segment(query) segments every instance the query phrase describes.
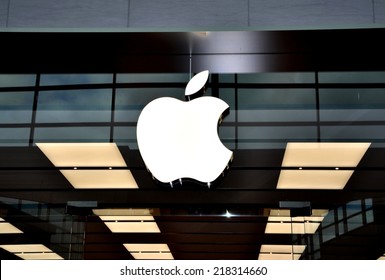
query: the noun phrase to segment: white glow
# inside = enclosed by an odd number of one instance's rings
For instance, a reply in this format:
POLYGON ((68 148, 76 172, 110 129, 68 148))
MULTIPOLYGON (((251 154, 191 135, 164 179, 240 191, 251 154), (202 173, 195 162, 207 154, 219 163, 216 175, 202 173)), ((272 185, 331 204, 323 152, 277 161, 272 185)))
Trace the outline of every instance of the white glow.
POLYGON ((5 222, 0 222, 0 234, 15 234, 24 233, 21 230, 9 223, 5 222))
POLYGON ((139 118, 137 128, 137 136, 139 149, 142 157, 147 167, 155 178, 164 183, 168 183, 183 178, 191 178, 205 183, 209 183, 217 179, 226 168, 232 157, 232 151, 228 150, 222 143, 219 138, 217 130, 219 116, 229 107, 224 101, 217 98, 211 97, 203 97, 195 99, 189 102, 183 102, 173 98, 163 97, 165 98, 159 98, 149 103, 143 110, 139 118))
POLYGON ((277 185, 277 189, 322 189, 339 190, 343 189, 353 173, 353 170, 282 170, 280 174, 279 179, 277 185))
POLYGON ((185 90, 185 95, 188 96, 193 94, 197 92, 203 88, 207 81, 209 76, 209 72, 210 71, 206 70, 195 75, 188 83, 185 90))
POLYGON ((74 188, 85 189, 123 189, 127 189, 138 188, 137 184, 132 174, 129 170, 59 170, 66 178, 71 184, 74 188))
POLYGON ((115 143, 37 143, 36 145, 40 148, 50 161, 57 167, 125 167, 126 164, 118 148, 115 143))
POLYGON ((104 221, 154 221, 154 220, 153 216, 99 216, 100 219, 104 221))
POLYGON ((105 222, 105 225, 109 228, 111 232, 118 233, 160 233, 160 231, 156 223, 157 222, 122 222, 116 221, 118 222, 105 222))
POLYGON ((1 248, 9 252, 14 254, 19 257, 26 260, 46 260, 57 259, 55 260, 63 259, 61 256, 55 253, 44 245, 42 244, 14 244, 10 245, 0 245, 0 249, 1 248))
MULTIPOLYGON (((194 99, 188 102, 183 102, 174 98, 164 97, 156 99, 145 106, 139 117, 137 127, 137 136, 138 146, 142 157, 147 167, 155 178, 164 183, 169 183, 182 178, 191 178, 208 184, 214 181, 223 173, 232 157, 232 152, 223 145, 218 136, 218 121, 223 112, 230 107, 223 100, 213 97, 207 96, 194 99)), ((203 71, 192 78, 186 88, 186 96, 191 95, 203 87, 209 75, 209 71, 203 71)))

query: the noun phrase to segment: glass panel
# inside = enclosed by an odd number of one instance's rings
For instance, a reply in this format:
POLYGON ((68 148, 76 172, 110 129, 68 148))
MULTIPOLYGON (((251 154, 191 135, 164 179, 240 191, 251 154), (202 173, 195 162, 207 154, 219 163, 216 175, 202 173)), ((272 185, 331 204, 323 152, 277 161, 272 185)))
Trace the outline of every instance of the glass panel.
POLYGON ((315 74, 312 72, 289 72, 285 73, 283 72, 281 73, 258 73, 242 74, 238 74, 238 82, 241 83, 315 83, 315 74))
POLYGON ((114 129, 114 142, 118 144, 119 145, 125 145, 129 147, 131 149, 138 149, 137 145, 136 134, 136 127, 134 126, 115 126, 114 129))
POLYGON ((49 128, 36 128, 35 130, 34 143, 43 142, 109 142, 110 136, 110 127, 51 127, 49 128))
POLYGON ((223 144, 229 149, 235 149, 235 127, 230 127, 220 126, 219 129, 219 136, 223 144))
POLYGON ((40 86, 57 85, 69 85, 90 84, 96 84, 113 83, 113 74, 42 74, 40 78, 40 86))
POLYGON ((219 82, 222 83, 234 83, 235 81, 235 74, 219 74, 218 77, 219 82))
POLYGON ((142 109, 151 101, 157 98, 162 97, 173 97, 180 100, 184 101, 184 89, 178 88, 136 88, 132 89, 116 89, 115 116, 115 121, 121 121, 136 122, 142 109))
POLYGON ((321 126, 321 139, 327 141, 333 141, 337 142, 346 141, 365 141, 372 142, 371 147, 381 147, 385 146, 385 126, 380 125, 376 126, 375 125, 361 126, 321 126))
POLYGON ((235 106, 235 90, 231 88, 232 89, 220 89, 219 92, 219 98, 226 102, 229 106, 229 114, 225 116, 224 120, 222 121, 227 122, 234 122, 235 120, 236 109, 235 106))
POLYGON ((116 79, 117 83, 185 83, 187 84, 190 79, 190 75, 188 74, 167 73, 155 74, 128 74, 120 73, 122 74, 117 74, 117 78, 116 79))
POLYGON ((38 108, 36 119, 36 123, 69 122, 110 122, 111 118, 111 109, 112 93, 111 89, 94 89, 90 90, 79 90, 57 91, 44 91, 39 93, 38 108))
POLYGON ((374 215, 373 210, 370 210, 366 211, 366 221, 367 223, 371 223, 374 222, 374 215))
POLYGON ((30 132, 30 128, 0 128, 0 146, 28 146, 29 142, 30 132))
POLYGON ((326 227, 328 228, 323 228, 322 231, 322 236, 323 242, 326 242, 336 237, 335 228, 333 224, 332 226, 326 227))
POLYGON ((316 121, 316 104, 315 91, 312 89, 238 89, 238 106, 239 110, 238 115, 238 120, 242 122, 274 122, 279 121, 283 122, 296 121, 316 121))
POLYGON ((0 88, 3 87, 18 87, 35 86, 36 80, 36 75, 34 74, 0 74, 0 88))
POLYGON ((360 227, 363 226, 363 222, 362 215, 357 215, 347 219, 348 232, 349 231, 351 231, 360 227))
POLYGON ((367 72, 320 72, 319 75, 319 82, 322 83, 384 83, 385 81, 385 72, 369 71, 367 72))
POLYGON ((361 201, 353 201, 346 204, 346 209, 347 217, 357 214, 362 212, 361 201))
POLYGON ((32 92, 0 92, 0 123, 29 123, 31 122, 34 93, 32 92))
POLYGON ((385 120, 385 89, 320 89, 320 115, 321 121, 360 121, 381 120, 385 120))
POLYGON ((261 147, 260 142, 265 142, 264 148, 282 148, 286 147, 286 143, 292 141, 315 141, 317 137, 317 131, 316 127, 298 126, 284 126, 264 127, 249 126, 245 127, 238 127, 238 142, 239 140, 238 148, 246 149, 253 148, 257 148, 261 147), (278 143, 280 145, 274 145, 278 143))

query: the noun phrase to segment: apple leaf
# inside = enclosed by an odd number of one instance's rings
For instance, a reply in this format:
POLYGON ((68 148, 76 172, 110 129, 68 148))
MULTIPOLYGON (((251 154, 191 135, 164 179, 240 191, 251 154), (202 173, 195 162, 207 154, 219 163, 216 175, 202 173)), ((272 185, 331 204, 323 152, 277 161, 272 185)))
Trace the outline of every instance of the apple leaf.
POLYGON ((193 95, 193 94, 197 92, 201 89, 203 88, 207 81, 209 76, 209 71, 207 70, 200 72, 193 77, 191 79, 188 83, 185 90, 185 96, 193 95))

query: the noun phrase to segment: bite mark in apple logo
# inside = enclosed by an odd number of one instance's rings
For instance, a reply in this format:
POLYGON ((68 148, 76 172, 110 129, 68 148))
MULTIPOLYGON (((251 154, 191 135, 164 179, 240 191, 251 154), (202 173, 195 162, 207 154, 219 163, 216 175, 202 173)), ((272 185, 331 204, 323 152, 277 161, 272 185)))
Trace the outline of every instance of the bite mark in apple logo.
POLYGON ((208 187, 224 173, 233 156, 233 152, 226 148, 220 140, 218 134, 218 125, 221 121, 223 113, 229 109, 228 104, 219 98, 208 96, 200 97, 193 99, 193 95, 200 91, 208 80, 210 72, 206 70, 195 75, 186 86, 185 95, 189 101, 182 101, 169 97, 158 98, 147 104, 140 114, 137 125, 137 140, 140 153, 148 170, 156 180, 173 186, 176 182, 182 184, 184 179, 192 179, 208 185, 208 187))

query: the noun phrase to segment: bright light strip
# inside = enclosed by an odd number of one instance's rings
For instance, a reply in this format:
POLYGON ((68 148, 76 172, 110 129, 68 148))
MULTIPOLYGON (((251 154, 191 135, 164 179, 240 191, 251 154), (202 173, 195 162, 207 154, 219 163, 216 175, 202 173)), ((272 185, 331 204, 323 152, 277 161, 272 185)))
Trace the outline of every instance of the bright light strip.
POLYGON ((148 243, 144 244, 138 244, 136 243, 132 244, 123 244, 129 252, 170 252, 170 250, 167 244, 152 244, 148 243))
POLYGON ((379 260, 385 260, 385 254, 378 259, 379 260))
POLYGON ((79 189, 130 189, 139 188, 130 170, 59 170, 66 178, 71 184, 74 188, 79 189))
POLYGON ((320 143, 287 143, 286 149, 282 164, 283 167, 356 167, 368 149, 371 143, 320 143))
POLYGON ((102 166, 111 167, 125 167, 126 164, 116 144, 114 143, 38 143, 36 144, 39 148, 56 167, 104 167, 102 166))
POLYGON ((25 260, 62 260, 63 258, 57 254, 52 252, 48 252, 50 253, 22 253, 14 254, 17 256, 25 260))
POLYGON ((114 208, 110 209, 93 209, 93 211, 94 215, 101 216, 148 216, 152 218, 153 220, 152 214, 152 210, 151 210, 147 208, 114 208))
POLYGON ((306 245, 282 245, 270 244, 272 245, 263 244, 261 247, 260 252, 263 253, 289 253, 289 254, 293 253, 298 254, 302 254, 304 251, 306 247, 306 245))
POLYGON ((266 226, 265 231, 266 234, 314 234, 317 230, 319 226, 328 212, 328 210, 320 209, 312 209, 312 216, 306 216, 290 217, 290 210, 286 209, 271 209, 266 226))
POLYGON ((103 221, 154 221, 154 220, 153 216, 99 216, 99 218, 103 221))
POLYGON ((285 152, 282 164, 282 167, 298 167, 298 170, 282 170, 278 179, 277 189, 322 189, 339 190, 343 189, 353 173, 353 170, 339 170, 340 167, 347 167, 356 168, 369 147, 371 143, 288 143, 285 152), (333 170, 302 170, 303 167, 327 167, 335 169, 333 170))
POLYGON ((11 245, 0 245, 0 249, 1 248, 9 252, 14 254, 19 257, 23 259, 29 260, 30 259, 40 260, 59 259, 63 259, 62 257, 55 253, 44 245, 42 244, 13 244, 11 245))
POLYGON ((73 170, 61 169, 60 171, 75 189, 126 189, 139 188, 130 170, 110 170, 114 167, 125 167, 127 166, 116 144, 114 143, 36 143, 39 148, 47 157, 51 161, 55 167, 73 167, 73 170), (78 170, 77 167, 105 167, 105 170, 94 170, 84 169, 78 170))
POLYGON ((279 179, 277 185, 277 189, 308 189, 341 190, 343 189, 353 173, 353 171, 349 170, 282 170, 280 174, 279 179))
POLYGON ((140 259, 145 260, 143 259, 152 260, 172 260, 174 259, 172 254, 170 253, 131 253, 132 256, 136 259, 140 259))
POLYGON ((114 233, 160 233, 160 229, 158 227, 156 222, 121 222, 117 221, 115 222, 105 222, 105 225, 114 233))
POLYGON ((0 226, 0 234, 15 234, 24 233, 21 230, 11 224, 7 222, 2 222, 5 220, 1 219, 0 226))
POLYGON ((301 254, 276 254, 260 253, 258 259, 259 260, 299 260, 301 254))

